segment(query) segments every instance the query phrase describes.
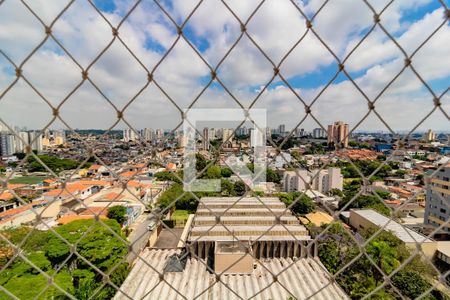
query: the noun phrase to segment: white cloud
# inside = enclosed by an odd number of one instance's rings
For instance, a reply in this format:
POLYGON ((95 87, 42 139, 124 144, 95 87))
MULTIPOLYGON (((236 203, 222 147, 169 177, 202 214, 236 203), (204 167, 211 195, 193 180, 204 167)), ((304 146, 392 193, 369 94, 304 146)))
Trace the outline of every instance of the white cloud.
MULTIPOLYGON (((83 68, 87 67, 100 52, 113 38, 111 28, 86 1, 76 1, 53 27, 53 33, 83 68)), ((290 1, 266 1, 256 13, 247 28, 249 34, 272 60, 277 64, 306 30, 305 20, 290 1)), ((119 29, 120 37, 150 71, 177 37, 175 27, 154 4, 141 3, 119 29)), ((376 29, 346 63, 346 70, 353 72, 356 82, 372 100, 403 66, 402 54, 380 29, 376 29)), ((345 56, 373 23, 372 11, 361 1, 329 1, 313 21, 313 28, 340 57, 345 56)), ((214 68, 241 33, 239 23, 220 1, 204 1, 189 21, 185 33, 200 49, 204 57, 214 68)), ((146 82, 147 73, 117 39, 89 71, 90 77, 120 110, 146 82)), ((181 108, 186 108, 197 96, 209 80, 210 71, 184 40, 180 40, 156 71, 155 79, 181 108)), ((248 38, 244 37, 219 68, 218 76, 245 107, 249 106, 273 74, 272 66, 248 38)), ((81 69, 50 39, 24 66, 24 74, 53 105, 57 105, 81 80, 81 69)), ((336 64, 334 58, 310 32, 284 62, 280 70, 307 102, 311 102, 324 84, 317 79, 333 76, 329 69, 336 64)), ((410 129, 432 106, 432 97, 409 69, 390 87, 377 103, 376 108, 396 130, 410 129)), ((6 1, 0 8, 0 47, 19 64, 45 36, 43 27, 20 2, 6 1)), ((443 21, 443 9, 432 10, 417 21, 402 18, 406 11, 422 9, 429 0, 405 1, 395 1, 382 15, 382 22, 409 54, 443 21)), ((349 81, 341 78, 328 88, 313 106, 313 113, 324 126, 334 120, 341 119, 354 126, 367 111, 366 100, 349 81)), ((115 112, 89 83, 85 83, 61 108, 61 114, 73 128, 107 128, 115 121, 115 112)), ((42 127, 51 117, 50 109, 22 80, 0 100, 0 117, 12 125, 42 127)), ((125 111, 126 118, 136 127, 172 127, 180 121, 178 111, 153 83, 125 111)), ((412 59, 413 65, 427 82, 449 80, 450 64, 446 44, 450 37, 450 27, 446 24, 412 59)), ((256 106, 268 108, 271 127, 283 122, 293 127, 304 115, 303 105, 277 77, 274 84, 260 96, 256 106)), ((217 85, 208 89, 199 99, 194 107, 236 107, 236 103, 217 85)), ((67 2, 51 3, 41 0, 31 5, 48 25, 67 2)), ((173 2, 168 11, 178 22, 182 22, 198 2, 180 0, 173 2)), ((235 1, 226 1, 239 18, 245 21, 260 1, 235 1)), ((131 6, 127 1, 116 1, 115 11, 104 14, 115 27, 131 6)), ((15 77, 6 60, 0 58, 0 88, 5 88, 15 77)), ((298 5, 311 17, 323 2, 312 0, 298 5)), ((449 126, 442 117, 427 121, 427 126, 444 129, 449 126)), ((371 117, 360 126, 366 129, 376 129, 383 125, 375 118, 371 117)), ((310 129, 319 126, 309 117, 301 127, 310 129)), ((378 12, 386 3, 372 1, 378 12)), ((442 91, 444 85, 440 82, 435 89, 442 91)), ((444 103, 443 108, 448 111, 449 103, 444 103)))

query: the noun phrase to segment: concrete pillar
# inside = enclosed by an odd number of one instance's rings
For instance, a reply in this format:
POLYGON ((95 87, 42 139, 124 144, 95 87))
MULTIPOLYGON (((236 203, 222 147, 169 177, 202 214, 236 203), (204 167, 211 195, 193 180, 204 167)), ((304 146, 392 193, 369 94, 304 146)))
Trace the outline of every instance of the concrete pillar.
POLYGON ((314 257, 317 257, 318 255, 318 248, 316 243, 313 243, 312 246, 314 250, 313 253, 314 253, 314 257))
POLYGON ((295 241, 293 242, 294 246, 294 252, 293 256, 298 257, 299 257, 299 245, 297 241, 295 241))
POLYGON ((204 242, 200 241, 199 243, 198 241, 198 255, 200 258, 204 258, 203 255, 203 250, 204 242))
POLYGON ((260 255, 259 250, 259 243, 254 243, 253 245, 252 243, 252 247, 254 255, 257 259, 261 258, 258 256, 260 255))
POLYGON ((278 241, 274 241, 273 244, 273 257, 276 258, 274 257, 279 257, 279 252, 278 254, 279 247, 279 243, 278 241))
POLYGON ((208 242, 205 242, 205 258, 208 258, 210 249, 210 242, 206 241, 208 242))
POLYGON ((264 252, 263 252, 264 250, 264 246, 263 242, 259 241, 258 241, 259 253, 259 258, 263 258, 264 256, 263 257, 264 252))

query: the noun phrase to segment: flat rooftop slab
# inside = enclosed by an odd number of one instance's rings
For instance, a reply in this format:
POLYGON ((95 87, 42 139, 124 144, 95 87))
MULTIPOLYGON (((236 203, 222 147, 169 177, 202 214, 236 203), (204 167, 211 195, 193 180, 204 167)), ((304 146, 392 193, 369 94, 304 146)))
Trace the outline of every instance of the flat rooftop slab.
POLYGON ((163 228, 155 244, 152 248, 176 248, 179 241, 181 237, 183 230, 182 228, 175 228, 171 229, 163 228))

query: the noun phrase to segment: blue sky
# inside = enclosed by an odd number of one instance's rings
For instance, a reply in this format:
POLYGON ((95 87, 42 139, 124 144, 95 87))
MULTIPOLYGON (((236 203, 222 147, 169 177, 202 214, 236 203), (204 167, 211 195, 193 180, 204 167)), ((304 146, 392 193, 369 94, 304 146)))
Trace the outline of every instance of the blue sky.
MULTIPOLYGON (((121 38, 144 64, 150 70, 176 39, 176 28, 172 23, 152 1, 142 1, 119 30, 121 38)), ((370 98, 374 98, 402 67, 404 56, 378 27, 345 64, 346 70, 370 98)), ((261 6, 247 27, 249 33, 272 59, 277 63, 306 30, 305 21, 289 1, 268 1, 261 6)), ((184 35, 210 64, 214 67, 240 34, 239 24, 219 1, 204 1, 183 30, 184 35)), ((76 2, 53 27, 54 35, 84 67, 107 45, 111 38, 111 29, 86 2, 76 2)), ((338 68, 336 60, 310 32, 281 65, 281 72, 298 94, 310 102, 334 75, 338 68)), ((372 12, 362 3, 343 0, 339 3, 330 1, 314 20, 314 28, 339 57, 343 58, 367 31, 372 24, 372 12)), ((443 10, 439 1, 425 0, 397 0, 381 16, 381 22, 409 54, 443 21, 443 10)), ((168 95, 182 108, 188 106, 210 79, 209 70, 184 42, 180 41, 157 69, 155 77, 168 95)), ((244 105, 249 105, 273 73, 272 67, 251 42, 244 37, 219 68, 218 77, 244 105)), ((90 73, 91 78, 118 107, 123 107, 145 82, 145 72, 120 43, 115 42, 95 65, 90 73)), ((63 99, 79 79, 80 70, 55 42, 47 41, 23 67, 40 92, 56 105, 63 99), (48 68, 48 72, 38 75, 41 67, 48 68)), ((411 71, 407 70, 382 96, 377 107, 397 130, 407 130, 420 120, 422 113, 432 109, 432 97, 411 71), (398 106, 405 107, 402 112, 395 111, 398 106)), ((341 72, 313 107, 313 114, 325 125, 340 118, 355 126, 367 109, 360 94, 341 72)), ((0 45, 6 45, 1 49, 19 63, 43 37, 36 21, 19 3, 8 3, 0 8, 0 25, 14 29, 9 32, 0 32, 0 45)), ((450 81, 450 59, 444 45, 450 36, 448 21, 413 59, 413 66, 438 95, 448 88, 450 81)), ((179 121, 176 108, 170 106, 165 95, 151 85, 126 111, 137 127, 169 127, 179 121)), ((101 103, 105 100, 90 86, 82 85, 64 106, 67 117, 79 128, 106 127, 114 117, 108 117, 106 122, 94 116, 111 112, 110 108, 101 107, 84 111, 84 101, 101 103)), ((302 108, 291 102, 294 97, 278 77, 260 98, 268 110, 269 121, 273 126, 284 121, 289 126, 294 126, 302 108)), ((26 108, 43 102, 23 84, 9 91, 0 107, 3 111, 18 111, 23 97, 30 103, 26 108)), ((112 1, 94 0, 95 4, 113 24, 117 24, 135 2, 122 0, 112 1)), ((208 107, 225 107, 231 101, 220 84, 215 81, 199 100, 198 105, 208 107)), ((195 0, 161 1, 172 17, 180 24, 196 4, 195 0)), ((48 107, 40 112, 22 120, 14 114, 0 115, 5 120, 16 125, 41 126, 48 117, 48 107)), ((245 1, 229 0, 229 5, 240 18, 245 19, 256 6, 258 1, 245 1)), ((0 88, 4 89, 14 77, 14 69, 4 59, 0 59, 0 88)), ((38 14, 47 15, 48 21, 62 8, 52 7, 43 2, 35 7, 38 14)), ((448 116, 441 114, 423 126, 448 129, 448 116)), ((321 1, 316 0, 298 4, 309 16, 313 15, 321 1)), ((379 129, 381 123, 373 118, 358 129, 379 129)), ((448 110, 449 95, 442 98, 444 112, 448 110)), ((314 121, 308 120, 304 127, 317 127, 314 121)), ((380 0, 372 4, 377 8, 383 6, 380 0)))

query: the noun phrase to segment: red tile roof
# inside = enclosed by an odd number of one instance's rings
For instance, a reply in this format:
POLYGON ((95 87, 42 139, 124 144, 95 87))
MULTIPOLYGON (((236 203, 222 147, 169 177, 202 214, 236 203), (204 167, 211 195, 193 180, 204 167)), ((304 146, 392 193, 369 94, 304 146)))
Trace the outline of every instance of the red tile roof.
POLYGON ((104 200, 113 201, 118 201, 124 198, 124 196, 125 195, 114 192, 110 192, 112 193, 109 193, 103 197, 104 200))
MULTIPOLYGON (((68 216, 64 216, 58 219, 58 223, 62 225, 67 224, 76 220, 88 219, 92 219, 96 216, 90 215, 66 215, 68 216)), ((106 216, 100 215, 100 218, 105 219, 106 219, 106 216)))
POLYGON ((98 170, 102 167, 104 167, 102 165, 94 164, 95 165, 91 165, 89 168, 89 170, 98 170))
POLYGON ((131 177, 137 174, 137 172, 135 171, 128 171, 118 174, 122 177, 131 177))
POLYGON ((104 207, 89 207, 84 209, 78 214, 83 216, 88 215, 99 215, 106 216, 107 214, 108 208, 104 207))
POLYGON ((32 205, 30 204, 26 204, 28 205, 24 205, 17 208, 8 210, 0 213, 0 217, 2 218, 19 214, 28 210, 32 208, 32 205))

